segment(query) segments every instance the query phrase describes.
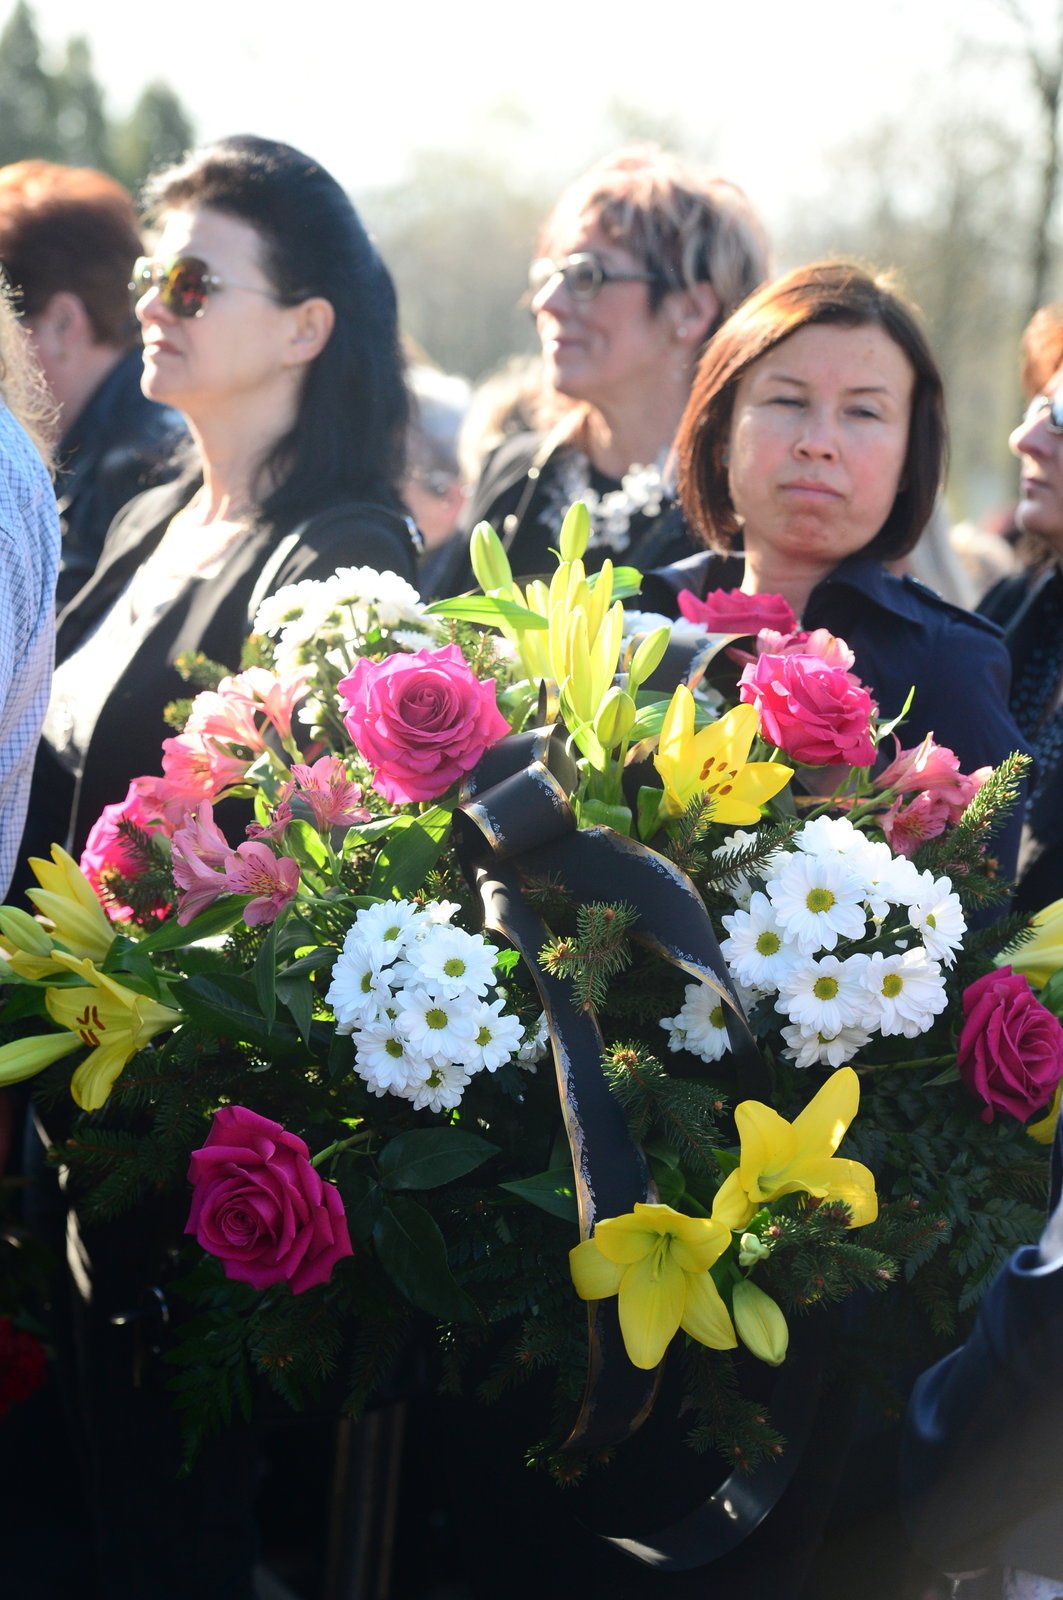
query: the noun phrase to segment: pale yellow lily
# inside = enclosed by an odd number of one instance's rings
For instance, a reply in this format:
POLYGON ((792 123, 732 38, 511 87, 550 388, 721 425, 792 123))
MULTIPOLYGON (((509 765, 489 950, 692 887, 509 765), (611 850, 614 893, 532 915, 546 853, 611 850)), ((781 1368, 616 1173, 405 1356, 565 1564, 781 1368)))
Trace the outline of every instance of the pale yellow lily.
POLYGON ((634 1365, 646 1371, 658 1366, 668 1345, 680 1328, 699 1342, 713 1349, 733 1349, 737 1342, 733 1324, 709 1270, 731 1245, 730 1230, 713 1220, 689 1217, 664 1204, 636 1204, 631 1213, 598 1221, 594 1235, 570 1251, 570 1269, 577 1294, 584 1300, 597 1300, 617 1294, 620 1326, 627 1355, 634 1365))
POLYGON ((662 723, 654 765, 664 784, 663 817, 680 816, 695 797, 704 795, 712 801, 712 820, 730 825, 759 822, 762 805, 775 796, 793 776, 793 770, 779 762, 748 762, 748 755, 758 727, 757 713, 751 705, 738 705, 715 722, 695 732, 695 701, 686 685, 677 686, 662 723))
POLYGON ((1036 930, 1032 938, 1009 950, 1004 950, 997 958, 997 966, 1010 965, 1013 971, 1025 975, 1033 988, 1042 988, 1063 965, 1063 899, 1059 899, 1040 910, 1032 917, 1032 926, 1036 930))
POLYGON ((45 996, 47 1009, 53 1020, 92 1050, 74 1073, 71 1084, 72 1097, 82 1109, 92 1111, 102 1106, 127 1062, 156 1035, 181 1023, 183 1014, 126 987, 98 970, 89 959, 79 959, 56 951, 53 960, 81 976, 85 983, 76 987, 47 989, 45 996))
POLYGON ((749 1279, 743 1278, 734 1287, 732 1302, 735 1327, 739 1338, 757 1358, 772 1366, 779 1366, 785 1358, 788 1346, 788 1327, 782 1310, 774 1300, 749 1279))
POLYGON ((72 857, 58 845, 51 846, 52 861, 30 857, 29 864, 41 887, 27 891, 27 897, 52 925, 55 937, 69 952, 98 961, 103 961, 115 938, 115 932, 93 888, 72 857))
POLYGON ((1030 1138, 1043 1145, 1051 1145, 1054 1139, 1059 1118, 1063 1091, 1063 1080, 1057 1085, 1052 1099, 1044 1116, 1027 1125, 1026 1131, 1030 1138))
POLYGON ((859 1106, 859 1080, 851 1067, 843 1067, 832 1074, 791 1124, 771 1108, 757 1101, 744 1101, 736 1107, 735 1120, 741 1143, 739 1166, 728 1175, 717 1194, 712 1211, 713 1218, 733 1229, 742 1229, 762 1205, 785 1194, 803 1192, 827 1200, 844 1202, 852 1212, 851 1227, 873 1222, 879 1212, 874 1178, 866 1165, 835 1157, 835 1153, 859 1106))

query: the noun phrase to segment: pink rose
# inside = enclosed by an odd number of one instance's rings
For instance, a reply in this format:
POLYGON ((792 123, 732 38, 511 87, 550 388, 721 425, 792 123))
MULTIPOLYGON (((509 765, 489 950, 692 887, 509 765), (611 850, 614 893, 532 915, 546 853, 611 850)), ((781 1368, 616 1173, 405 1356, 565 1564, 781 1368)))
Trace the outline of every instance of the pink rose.
MULTIPOLYGON (((119 827, 124 821, 143 832, 168 837, 173 831, 172 823, 160 819, 159 809, 150 805, 138 790, 138 779, 131 782, 124 801, 106 806, 89 832, 79 865, 98 895, 105 910, 113 922, 128 922, 134 915, 133 909, 115 898, 113 887, 115 878, 136 879, 144 870, 146 865, 119 827)), ((162 916, 168 908, 164 901, 153 909, 162 916)))
POLYGON ((741 700, 757 708, 762 736, 796 761, 808 765, 869 767, 876 753, 871 735, 872 702, 870 695, 855 676, 815 655, 763 655, 744 669, 739 684, 741 700))
POLYGON ((218 1109, 204 1146, 192 1153, 188 1173, 194 1192, 186 1233, 194 1233, 201 1248, 223 1261, 226 1277, 263 1289, 286 1280, 295 1295, 329 1279, 338 1260, 353 1254, 341 1196, 335 1186, 322 1180, 311 1164, 305 1142, 275 1122, 239 1105, 218 1109))
POLYGON ((754 635, 766 628, 788 633, 796 627, 797 619, 792 609, 783 596, 776 594, 747 595, 739 591, 713 590, 700 600, 693 592, 684 590, 678 594, 678 607, 683 617, 706 628, 709 632, 754 635))
POLYGON ((1063 1028, 1057 1018, 1035 997, 1025 976, 1014 974, 1009 965, 989 973, 970 985, 963 994, 964 1023, 958 1043, 957 1062, 965 1086, 986 1103, 981 1119, 992 1123, 996 1109, 1024 1121, 1048 1103, 1063 1073, 1063 1028))
POLYGON ((392 655, 379 664, 360 657, 352 674, 338 684, 339 694, 348 709, 343 722, 360 753, 376 770, 372 785, 390 801, 400 803, 435 799, 476 765, 486 749, 509 733, 508 724, 496 707, 494 681, 476 679, 456 644, 436 650, 392 655))

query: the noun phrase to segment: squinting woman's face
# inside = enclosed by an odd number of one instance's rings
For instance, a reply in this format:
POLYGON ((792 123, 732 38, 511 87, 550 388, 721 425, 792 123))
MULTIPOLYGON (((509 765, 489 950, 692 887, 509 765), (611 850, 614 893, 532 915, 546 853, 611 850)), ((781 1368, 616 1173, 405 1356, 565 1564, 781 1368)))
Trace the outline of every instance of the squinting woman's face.
POLYGON ((1063 393, 1063 366, 1046 387, 1044 394, 1033 399, 1023 421, 1010 436, 1009 445, 1021 462, 1020 496, 1016 516, 1019 525, 1024 531, 1042 536, 1058 553, 1063 553, 1063 435, 1053 430, 1050 413, 1051 399, 1063 393))
POLYGON ((751 365, 737 385, 729 442, 729 479, 732 502, 743 523, 746 550, 770 555, 776 564, 827 569, 867 546, 883 526, 895 501, 906 458, 915 372, 905 352, 877 325, 853 327, 824 324, 802 327, 751 365))

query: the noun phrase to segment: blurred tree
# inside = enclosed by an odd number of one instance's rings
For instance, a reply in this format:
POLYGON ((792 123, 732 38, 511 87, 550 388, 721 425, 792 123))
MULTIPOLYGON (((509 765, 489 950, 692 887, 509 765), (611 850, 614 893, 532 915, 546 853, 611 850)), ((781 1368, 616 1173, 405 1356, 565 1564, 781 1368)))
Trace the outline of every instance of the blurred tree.
POLYGON ((1019 0, 997 0, 998 7, 1013 21, 1021 36, 1023 57, 1033 91, 1038 127, 1038 202, 1034 212, 1030 234, 1029 285, 1025 321, 1041 306, 1054 297, 1051 278, 1053 259, 1053 227, 1059 191, 1061 162, 1060 115, 1063 104, 1063 0, 1056 0, 1053 21, 1039 29, 1032 14, 1019 0))
POLYGON ((83 37, 68 40, 64 65, 53 81, 58 109, 57 130, 62 160, 69 164, 84 165, 111 171, 110 132, 105 112, 102 91, 93 73, 89 45, 83 37))
POLYGON ((18 1, 0 36, 0 164, 34 157, 58 159, 56 86, 42 65, 40 43, 32 13, 23 0, 18 1))
POLYGON ((128 120, 114 131, 115 174, 132 189, 136 189, 151 171, 179 159, 193 142, 193 127, 178 98, 166 84, 155 83, 148 86, 140 96, 128 120))

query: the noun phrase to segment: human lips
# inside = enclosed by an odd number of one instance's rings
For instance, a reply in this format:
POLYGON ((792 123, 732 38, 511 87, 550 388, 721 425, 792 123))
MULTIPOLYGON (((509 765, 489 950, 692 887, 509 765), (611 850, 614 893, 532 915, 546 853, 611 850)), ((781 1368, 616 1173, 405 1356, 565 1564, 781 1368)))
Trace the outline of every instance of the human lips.
POLYGON ((786 481, 780 486, 783 492, 802 498, 814 498, 838 499, 842 498, 841 491, 820 480, 802 479, 786 481))

